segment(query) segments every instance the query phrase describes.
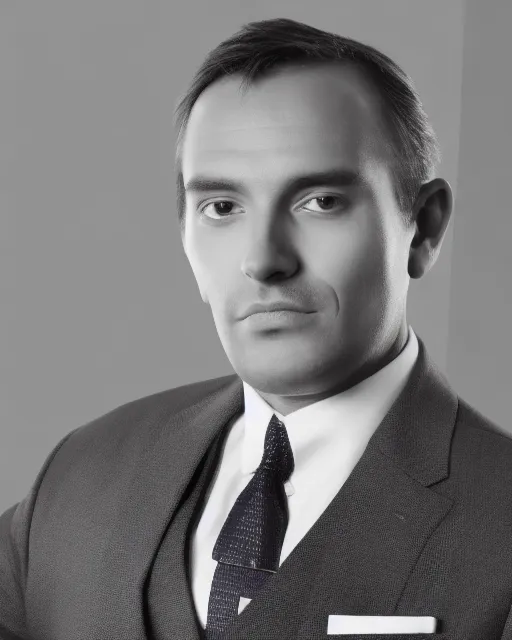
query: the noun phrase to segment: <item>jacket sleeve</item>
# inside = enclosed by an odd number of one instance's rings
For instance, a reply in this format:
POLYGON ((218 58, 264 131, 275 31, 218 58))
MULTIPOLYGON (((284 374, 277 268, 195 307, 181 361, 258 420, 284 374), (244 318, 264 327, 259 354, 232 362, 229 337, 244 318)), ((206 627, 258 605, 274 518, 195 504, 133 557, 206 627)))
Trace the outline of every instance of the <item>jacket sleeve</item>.
POLYGON ((76 430, 76 429, 60 440, 48 456, 37 476, 35 481, 26 497, 20 502, 7 509, 0 517, 0 639, 5 640, 29 640, 26 624, 25 607, 25 592, 27 579, 29 572, 29 562, 30 542, 29 537, 33 511, 36 503, 38 492, 46 472, 58 451, 64 443, 76 430))

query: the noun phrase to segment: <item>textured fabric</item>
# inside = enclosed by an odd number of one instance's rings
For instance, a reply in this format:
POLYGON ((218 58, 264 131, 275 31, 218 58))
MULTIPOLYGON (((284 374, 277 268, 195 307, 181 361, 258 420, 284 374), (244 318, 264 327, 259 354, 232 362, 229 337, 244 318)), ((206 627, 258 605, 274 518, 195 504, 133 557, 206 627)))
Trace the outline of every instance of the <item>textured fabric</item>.
MULTIPOLYGON (((364 452, 370 438, 404 387, 416 361, 419 347, 414 332, 410 326, 408 342, 397 357, 373 375, 350 389, 289 413, 285 417, 275 410, 275 415, 285 423, 295 461, 295 468, 285 487, 288 498, 289 520, 280 556, 280 564, 284 561, 322 514, 345 482, 364 452)), ((207 499, 203 513, 193 537, 191 549, 191 567, 192 589, 195 608, 203 628, 206 624, 209 595, 217 563, 212 557, 212 551, 221 529, 236 499, 252 477, 261 460, 266 429, 274 410, 252 387, 243 381, 244 411, 230 426, 216 478, 207 499)))
POLYGON ((191 532, 196 525, 201 512, 207 490, 216 470, 225 435, 225 430, 221 430, 196 470, 166 530, 147 579, 146 601, 147 605, 147 635, 150 640, 183 640, 196 637, 197 631, 196 621, 188 614, 193 607, 188 588, 176 589, 176 584, 186 585, 188 581, 188 563, 191 532))
POLYGON ((252 599, 272 575, 278 570, 282 544, 288 522, 287 498, 283 487, 294 469, 294 460, 285 425, 273 414, 266 432, 262 459, 253 477, 237 499, 222 528, 212 553, 213 559, 218 562, 214 575, 210 594, 206 630, 207 640, 221 640, 227 626, 237 617, 240 597, 252 599))
MULTIPOLYGON (((436 640, 512 640, 512 438, 456 395, 419 341, 418 359, 404 389, 379 426, 347 481, 298 545, 226 632, 226 640, 326 640, 328 615, 429 615, 440 619, 436 640)), ((242 382, 234 374, 169 390, 128 403, 66 435, 49 455, 25 500, 0 516, 0 637, 36 640, 153 640, 149 626, 165 631, 164 640, 199 640, 202 635, 190 594, 188 559, 180 547, 187 518, 201 511, 203 498, 215 476, 199 472, 216 439, 244 409, 242 382), (147 600, 157 593, 161 606, 147 600)))

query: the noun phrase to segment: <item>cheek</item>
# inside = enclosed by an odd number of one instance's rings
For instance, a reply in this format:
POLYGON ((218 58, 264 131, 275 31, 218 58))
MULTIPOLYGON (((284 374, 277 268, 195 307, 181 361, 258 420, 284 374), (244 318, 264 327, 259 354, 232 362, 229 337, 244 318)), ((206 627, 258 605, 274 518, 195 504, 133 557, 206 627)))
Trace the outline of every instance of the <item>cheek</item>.
POLYGON ((229 292, 229 281, 236 277, 238 256, 232 246, 221 246, 218 238, 208 237, 208 234, 196 233, 191 233, 187 247, 187 255, 204 301, 209 303, 214 311, 224 308, 226 296, 229 292))
POLYGON ((325 234, 321 242, 317 242, 316 257, 313 268, 316 272, 316 276, 334 289, 339 301, 340 306, 358 307, 370 297, 379 296, 386 279, 386 260, 383 240, 377 230, 360 217, 343 228, 341 233, 325 234))
POLYGON ((211 266, 217 263, 212 261, 211 250, 201 237, 189 228, 186 235, 185 242, 185 252, 202 296, 206 303, 211 297, 211 284, 216 282, 215 271, 211 266))

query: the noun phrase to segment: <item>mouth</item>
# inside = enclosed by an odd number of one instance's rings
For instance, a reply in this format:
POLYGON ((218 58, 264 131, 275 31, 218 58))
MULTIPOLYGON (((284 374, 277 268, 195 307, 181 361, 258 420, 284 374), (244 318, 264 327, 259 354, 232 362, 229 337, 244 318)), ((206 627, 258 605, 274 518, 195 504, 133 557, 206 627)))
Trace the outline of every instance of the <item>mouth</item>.
POLYGON ((307 312, 296 309, 286 309, 273 309, 258 311, 251 313, 247 317, 264 314, 288 314, 292 313, 296 314, 301 313, 310 313, 312 312, 307 312))
POLYGON ((281 309, 279 310, 259 311, 251 314, 244 318, 245 322, 250 325, 255 327, 258 326, 279 325, 286 326, 292 326, 304 323, 314 312, 301 311, 294 309, 281 309))
POLYGON ((265 305, 257 303, 247 308, 244 314, 240 319, 245 319, 254 315, 274 313, 300 313, 307 314, 312 312, 307 309, 294 305, 286 306, 286 304, 281 304, 277 303, 265 305))

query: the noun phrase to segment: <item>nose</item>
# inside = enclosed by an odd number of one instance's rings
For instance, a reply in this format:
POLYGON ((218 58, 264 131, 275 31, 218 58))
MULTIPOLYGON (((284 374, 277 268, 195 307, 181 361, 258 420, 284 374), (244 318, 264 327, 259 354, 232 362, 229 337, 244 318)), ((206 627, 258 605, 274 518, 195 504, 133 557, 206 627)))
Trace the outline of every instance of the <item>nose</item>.
POLYGON ((248 236, 246 240, 246 250, 241 264, 242 271, 247 277, 259 281, 263 281, 276 277, 284 279, 292 276, 297 270, 299 266, 299 259, 290 233, 283 221, 279 221, 274 219, 266 221, 260 218, 256 223, 248 226, 248 236))

